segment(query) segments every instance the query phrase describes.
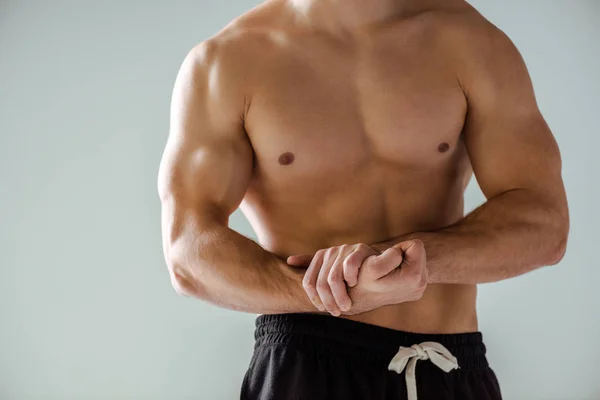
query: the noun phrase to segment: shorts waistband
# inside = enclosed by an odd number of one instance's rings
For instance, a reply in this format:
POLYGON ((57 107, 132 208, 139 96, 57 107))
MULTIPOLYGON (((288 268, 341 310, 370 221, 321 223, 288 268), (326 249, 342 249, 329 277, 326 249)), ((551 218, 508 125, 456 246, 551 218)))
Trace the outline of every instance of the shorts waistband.
POLYGON ((300 313, 294 314, 281 314, 261 315, 256 318, 255 347, 279 344, 307 346, 318 349, 322 353, 332 352, 350 358, 388 363, 398 351, 400 346, 407 347, 425 342, 436 342, 447 348, 458 360, 461 369, 484 369, 489 366, 486 356, 486 351, 481 332, 474 332, 450 334, 427 334, 401 331, 347 319, 320 314, 300 313))

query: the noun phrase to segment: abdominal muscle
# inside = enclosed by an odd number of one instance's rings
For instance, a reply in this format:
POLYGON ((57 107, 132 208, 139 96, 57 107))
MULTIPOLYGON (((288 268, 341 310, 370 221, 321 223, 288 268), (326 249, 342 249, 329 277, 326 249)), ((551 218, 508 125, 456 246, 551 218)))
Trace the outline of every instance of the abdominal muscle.
POLYGON ((340 317, 397 330, 422 333, 454 333, 473 332, 478 330, 476 311, 476 285, 469 285, 434 284, 427 287, 425 292, 420 300, 382 307, 359 315, 340 317))

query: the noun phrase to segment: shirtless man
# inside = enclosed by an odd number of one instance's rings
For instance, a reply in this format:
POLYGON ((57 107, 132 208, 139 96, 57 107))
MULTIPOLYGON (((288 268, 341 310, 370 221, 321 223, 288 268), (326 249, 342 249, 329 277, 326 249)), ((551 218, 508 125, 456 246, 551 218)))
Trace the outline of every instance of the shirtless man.
POLYGON ((486 359, 476 313, 476 284, 511 278, 559 261, 565 253, 569 222, 558 147, 537 106, 530 78, 521 56, 508 37, 463 0, 273 0, 262 3, 189 52, 177 76, 172 100, 170 133, 159 171, 164 250, 173 286, 182 295, 193 296, 226 308, 258 314, 255 352, 241 387, 241 399, 422 399, 501 399, 499 384, 486 359), (473 173, 488 201, 464 217, 463 192, 473 173), (228 218, 240 206, 258 236, 258 244, 228 227, 228 218))

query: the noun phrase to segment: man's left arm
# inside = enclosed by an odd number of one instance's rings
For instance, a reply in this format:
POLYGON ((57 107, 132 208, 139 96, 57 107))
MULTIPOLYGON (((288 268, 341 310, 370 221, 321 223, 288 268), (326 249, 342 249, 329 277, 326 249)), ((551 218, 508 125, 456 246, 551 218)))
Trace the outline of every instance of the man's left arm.
POLYGON ((424 242, 429 283, 480 283, 497 281, 517 276, 543 266, 557 264, 565 253, 569 224, 567 202, 561 175, 561 160, 557 144, 538 108, 529 74, 521 55, 507 36, 494 27, 490 35, 476 39, 479 43, 458 67, 458 79, 466 96, 468 107, 463 133, 466 146, 475 176, 487 201, 456 224, 433 232, 419 232, 371 245, 379 252, 409 239, 418 239, 424 242))

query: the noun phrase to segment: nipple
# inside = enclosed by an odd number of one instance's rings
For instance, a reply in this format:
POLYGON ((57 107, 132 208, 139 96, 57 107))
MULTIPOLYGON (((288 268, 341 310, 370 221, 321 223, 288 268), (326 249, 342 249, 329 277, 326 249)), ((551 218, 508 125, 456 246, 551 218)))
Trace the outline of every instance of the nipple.
POLYGON ((293 163, 294 159, 295 158, 293 153, 289 152, 284 152, 286 153, 281 154, 278 160, 278 162, 282 165, 288 165, 292 163, 293 163))
POLYGON ((438 151, 441 153, 443 153, 449 150, 450 147, 448 143, 444 142, 438 146, 438 151))

